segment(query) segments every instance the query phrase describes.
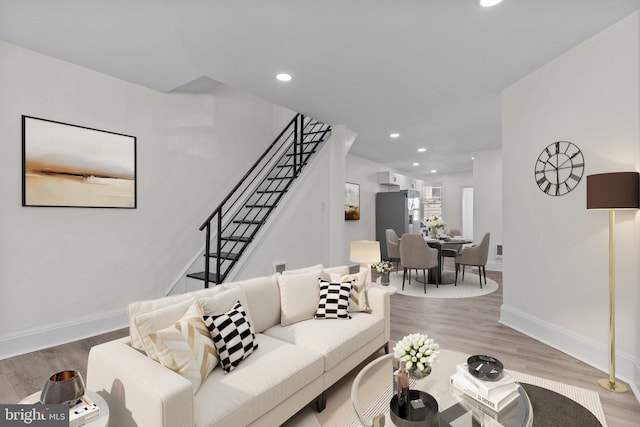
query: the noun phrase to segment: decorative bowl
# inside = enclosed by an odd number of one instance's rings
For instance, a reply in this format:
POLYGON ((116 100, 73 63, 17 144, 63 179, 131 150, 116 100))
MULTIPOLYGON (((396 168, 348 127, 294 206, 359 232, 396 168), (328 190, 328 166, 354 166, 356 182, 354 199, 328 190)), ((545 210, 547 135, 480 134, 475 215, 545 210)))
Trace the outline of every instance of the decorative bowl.
POLYGON ((70 406, 74 405, 85 393, 85 387, 82 377, 78 371, 71 370, 67 370, 53 374, 45 383, 40 398, 40 402, 44 404, 64 404, 70 406))
POLYGON ((475 355, 468 358, 467 363, 469 372, 476 377, 483 380, 496 380, 501 377, 504 367, 502 363, 497 359, 491 356, 483 355, 475 355))
POLYGON ((399 427, 439 427, 439 410, 437 400, 431 395, 423 391, 411 389, 413 390, 409 390, 409 401, 420 399, 424 405, 424 418, 415 420, 411 418, 411 414, 409 414, 409 418, 403 418, 399 415, 398 406, 398 399, 397 395, 394 395, 390 403, 390 416, 393 423, 399 427))

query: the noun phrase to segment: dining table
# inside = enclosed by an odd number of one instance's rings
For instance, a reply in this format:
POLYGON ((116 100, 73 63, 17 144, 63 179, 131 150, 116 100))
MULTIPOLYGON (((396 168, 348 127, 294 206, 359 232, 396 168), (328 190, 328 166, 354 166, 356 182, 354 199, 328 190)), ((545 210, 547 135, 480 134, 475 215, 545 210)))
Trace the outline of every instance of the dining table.
MULTIPOLYGON (((444 278, 443 273, 442 250, 444 245, 451 244, 462 245, 474 243, 472 240, 462 238, 442 236, 437 238, 434 238, 430 236, 424 236, 425 241, 429 246, 438 250, 438 268, 429 269, 427 274, 426 281, 429 284, 437 284, 441 285, 446 284, 453 284, 454 280, 450 278, 444 278)), ((416 274, 416 280, 420 283, 424 283, 425 278, 420 278, 418 274, 416 274)))

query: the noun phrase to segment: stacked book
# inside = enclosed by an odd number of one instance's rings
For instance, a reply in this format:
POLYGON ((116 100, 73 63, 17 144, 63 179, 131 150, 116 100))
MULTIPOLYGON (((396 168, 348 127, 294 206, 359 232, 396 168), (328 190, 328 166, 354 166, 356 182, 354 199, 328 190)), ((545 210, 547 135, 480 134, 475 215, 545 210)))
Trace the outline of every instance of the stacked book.
POLYGON ((85 395, 74 405, 69 408, 69 427, 78 427, 88 423, 100 417, 100 412, 97 404, 91 400, 85 395))
POLYGON ((518 385, 513 377, 505 373, 499 379, 491 381, 487 380, 481 380, 469 373, 467 363, 457 365, 456 372, 450 378, 451 385, 457 390, 468 396, 471 400, 491 409, 492 411, 499 412, 508 406, 518 397, 518 385))

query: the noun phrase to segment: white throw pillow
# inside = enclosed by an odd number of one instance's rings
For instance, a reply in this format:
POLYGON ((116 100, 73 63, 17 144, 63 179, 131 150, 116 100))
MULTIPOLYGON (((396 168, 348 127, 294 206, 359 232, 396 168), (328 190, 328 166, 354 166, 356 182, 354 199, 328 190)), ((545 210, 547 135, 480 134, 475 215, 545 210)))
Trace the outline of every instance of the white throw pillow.
POLYGON ((371 309, 368 304, 366 286, 366 280, 368 272, 366 269, 358 273, 343 275, 332 274, 329 279, 333 282, 342 282, 353 281, 353 287, 352 285, 349 301, 349 312, 362 312, 371 313, 371 309))
POLYGON ((281 307, 281 325, 286 326, 304 320, 311 319, 314 317, 320 297, 318 279, 318 272, 302 274, 278 276, 278 283, 280 291, 281 307))
POLYGON ((349 312, 349 296, 353 282, 334 283, 319 279, 320 294, 320 298, 315 316, 316 319, 336 319, 340 318, 351 319, 349 312))
POLYGON ((157 356, 157 361, 162 365, 186 378, 191 382, 194 394, 208 375, 214 369, 218 362, 217 352, 214 343, 204 322, 202 311, 198 302, 194 301, 182 318, 170 327, 150 333, 149 338, 157 356))

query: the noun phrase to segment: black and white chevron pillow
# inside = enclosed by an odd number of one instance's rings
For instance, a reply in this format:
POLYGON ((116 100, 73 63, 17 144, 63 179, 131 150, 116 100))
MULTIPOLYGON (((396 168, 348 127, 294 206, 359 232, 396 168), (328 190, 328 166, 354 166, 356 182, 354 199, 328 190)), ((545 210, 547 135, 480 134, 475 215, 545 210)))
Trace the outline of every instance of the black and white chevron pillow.
POLYGON ((314 318, 345 318, 350 319, 351 317, 349 313, 349 298, 352 286, 352 282, 334 283, 319 279, 320 291, 320 298, 318 307, 314 318))
POLYGON ((203 316, 205 324, 214 342, 214 344, 218 352, 221 365, 226 373, 231 372, 240 362, 248 357, 259 346, 255 341, 255 333, 253 328, 247 317, 246 312, 239 301, 227 312, 218 316, 203 316))

